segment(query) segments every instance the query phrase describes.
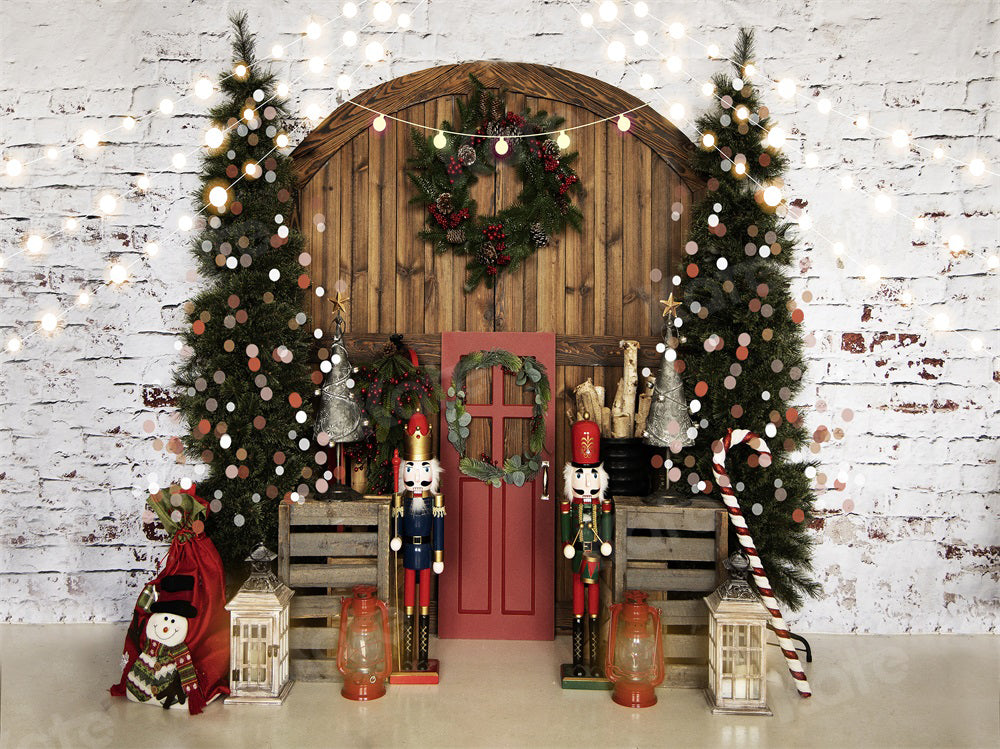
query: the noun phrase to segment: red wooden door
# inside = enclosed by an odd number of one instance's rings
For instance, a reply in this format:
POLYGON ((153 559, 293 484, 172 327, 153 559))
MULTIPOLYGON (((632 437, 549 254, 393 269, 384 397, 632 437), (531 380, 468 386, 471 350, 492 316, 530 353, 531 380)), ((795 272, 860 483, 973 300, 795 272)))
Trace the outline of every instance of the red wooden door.
MULTIPOLYGON (((456 449, 447 441, 442 407, 441 463, 444 470, 442 484, 447 510, 445 521, 445 569, 439 579, 439 637, 456 638, 545 640, 554 638, 554 500, 542 501, 542 473, 521 487, 503 483, 498 489, 460 473, 456 449)), ((507 456, 527 451, 528 424, 532 414, 531 396, 514 383, 514 378, 496 367, 489 373, 480 373, 478 382, 467 381, 466 409, 474 418, 467 453, 472 458, 484 452, 499 466, 507 456)), ((454 368, 463 355, 483 350, 504 349, 521 356, 531 355, 544 365, 551 381, 555 372, 555 335, 550 333, 442 333, 442 387, 447 392, 454 368)), ((552 461, 555 444, 554 396, 547 406, 544 460, 552 461)), ((555 475, 550 474, 550 495, 554 497, 555 475)))

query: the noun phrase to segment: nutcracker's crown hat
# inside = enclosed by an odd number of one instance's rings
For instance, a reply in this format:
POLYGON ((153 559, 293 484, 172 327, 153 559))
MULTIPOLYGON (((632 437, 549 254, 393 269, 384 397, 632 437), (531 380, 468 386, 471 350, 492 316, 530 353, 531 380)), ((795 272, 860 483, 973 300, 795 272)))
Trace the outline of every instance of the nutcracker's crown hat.
POLYGON ((194 584, 194 577, 190 575, 169 575, 162 578, 155 586, 157 594, 156 600, 150 607, 150 614, 161 613, 172 614, 186 618, 193 618, 197 616, 197 610, 192 604, 194 584))
POLYGON ((406 429, 406 442, 405 459, 409 461, 430 461, 433 457, 433 442, 429 424, 425 415, 418 410, 410 417, 406 429))
POLYGON ((574 423, 571 430, 572 456, 572 466, 577 467, 592 467, 600 464, 600 429, 597 423, 591 420, 585 413, 585 418, 574 423))

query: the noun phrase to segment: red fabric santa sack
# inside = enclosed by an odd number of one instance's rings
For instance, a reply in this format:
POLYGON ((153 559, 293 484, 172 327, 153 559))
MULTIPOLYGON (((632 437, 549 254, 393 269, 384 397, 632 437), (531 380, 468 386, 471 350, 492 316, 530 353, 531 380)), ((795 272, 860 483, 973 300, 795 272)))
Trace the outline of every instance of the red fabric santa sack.
MULTIPOLYGON (((146 643, 145 632, 153 590, 158 590, 161 579, 173 575, 191 575, 194 579, 191 602, 198 614, 188 620, 188 631, 185 642, 191 654, 197 677, 197 688, 187 696, 190 714, 199 714, 205 705, 217 695, 229 695, 228 672, 230 661, 229 615, 225 608, 225 586, 223 564, 213 543, 202 531, 204 526, 200 519, 207 509, 207 503, 194 494, 194 488, 187 490, 171 487, 175 491, 183 493, 189 503, 178 524, 176 508, 168 506, 176 523, 164 523, 168 530, 174 530, 170 547, 159 572, 144 588, 137 601, 125 641, 123 656, 124 666, 120 682, 109 689, 113 696, 125 696, 128 674, 146 643)), ((149 503, 160 515, 159 496, 154 494, 149 503)))

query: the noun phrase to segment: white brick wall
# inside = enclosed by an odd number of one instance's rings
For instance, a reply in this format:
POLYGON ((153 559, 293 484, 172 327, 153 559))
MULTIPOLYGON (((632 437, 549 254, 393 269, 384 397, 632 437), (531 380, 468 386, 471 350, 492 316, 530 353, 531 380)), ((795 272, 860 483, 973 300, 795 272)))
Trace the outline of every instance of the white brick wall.
MULTIPOLYGON (((886 139, 855 131, 844 120, 770 94, 767 103, 792 134, 790 189, 809 204, 819 234, 845 243, 854 257, 881 265, 888 279, 873 288, 853 261, 839 262, 816 236, 801 253, 796 291, 810 291, 805 328, 816 335, 802 403, 811 408, 810 427, 843 428, 819 453, 831 484, 844 469, 847 488, 821 495, 815 564, 826 594, 795 618, 797 628, 838 632, 995 632, 998 618, 997 275, 986 271, 986 257, 997 252, 997 177, 976 180, 950 164, 895 151, 886 139), (838 187, 845 173, 866 190, 888 189, 903 214, 928 214, 929 230, 918 237, 902 217, 874 215, 869 200, 838 187), (892 302, 903 286, 925 305, 945 305, 961 334, 932 332, 923 313, 892 302), (955 232, 965 236, 968 251, 951 258, 942 239, 955 232), (979 335, 986 351, 973 352, 966 337, 979 335), (806 152, 818 154, 820 169, 805 168, 806 152)), ((37 162, 18 178, 0 176, 0 252, 9 259, 0 274, 0 337, 32 331, 42 310, 71 304, 78 287, 101 280, 113 255, 139 262, 127 288, 102 290, 89 308, 70 310, 59 336, 34 335, 18 355, 0 354, 0 533, 3 545, 1 617, 15 621, 121 620, 162 549, 143 534, 141 487, 152 472, 164 482, 184 474, 152 440, 176 434, 175 416, 156 404, 155 388, 170 381, 181 304, 199 287, 181 240, 167 241, 156 258, 144 259, 135 249, 173 229, 197 177, 169 167, 172 152, 197 148, 205 122, 205 105, 192 98, 170 117, 152 116, 131 132, 119 131, 93 156, 77 148, 55 163, 37 162), (17 256, 24 232, 52 233, 69 213, 82 216, 80 233, 53 238, 43 257, 17 256), (103 190, 125 193, 140 172, 152 175, 151 192, 125 200, 120 215, 102 222, 94 209, 103 190)), ((654 15, 685 22, 693 36, 728 50, 741 23, 758 28, 760 65, 775 76, 793 76, 846 112, 866 113, 880 129, 906 128, 920 145, 941 145, 963 159, 975 153, 1000 169, 997 29, 1000 6, 988 0, 837 0, 683 3, 647 0, 654 15)), ((321 22, 336 13, 334 3, 91 0, 87 2, 7 3, 0 12, 0 141, 4 158, 34 159, 50 144, 66 144, 88 127, 107 131, 116 116, 149 112, 164 95, 179 96, 202 72, 214 75, 229 60, 226 11, 246 6, 264 49, 296 40, 313 11, 321 22)), ((568 0, 483 3, 466 0, 394 3, 414 15, 412 30, 386 38, 390 62, 359 66, 360 49, 335 51, 323 76, 309 75, 302 60, 334 50, 344 29, 358 30, 370 17, 370 2, 353 21, 331 24, 320 41, 306 42, 276 68, 293 85, 293 103, 302 112, 312 102, 333 109, 337 74, 351 72, 355 91, 404 73, 459 59, 512 59, 559 65, 615 83, 666 110, 662 98, 699 110, 705 101, 685 75, 671 75, 650 50, 635 50, 622 26, 597 23, 604 34, 627 41, 636 69, 607 62, 599 36, 581 26, 568 0), (646 93, 638 87, 638 71, 655 74, 658 88, 646 93)), ((692 42, 671 40, 650 20, 638 21, 624 3, 620 15, 632 28, 645 28, 660 51, 682 55, 691 74, 701 81, 716 69, 692 42)))

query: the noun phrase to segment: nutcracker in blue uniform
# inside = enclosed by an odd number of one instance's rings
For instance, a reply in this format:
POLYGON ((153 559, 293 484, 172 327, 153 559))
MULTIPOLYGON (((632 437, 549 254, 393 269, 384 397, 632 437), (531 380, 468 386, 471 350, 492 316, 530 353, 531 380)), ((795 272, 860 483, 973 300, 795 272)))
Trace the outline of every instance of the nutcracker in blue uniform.
POLYGON ((428 422, 424 414, 417 412, 410 419, 407 426, 406 454, 399 469, 391 514, 391 550, 403 552, 404 583, 403 670, 412 669, 413 638, 417 638, 417 670, 426 670, 428 666, 430 586, 430 573, 440 574, 444 570, 443 550, 445 506, 443 496, 438 491, 441 468, 433 453, 433 443, 428 422), (419 619, 415 621, 418 589, 419 593, 419 619))
POLYGON ((573 576, 573 675, 579 677, 588 673, 584 666, 584 613, 589 614, 589 654, 587 659, 591 676, 600 676, 601 669, 598 656, 599 634, 599 577, 602 557, 610 557, 614 520, 612 501, 605 496, 609 478, 600 459, 600 431, 596 423, 586 418, 573 424, 571 432, 572 461, 564 467, 564 497, 560 504, 560 522, 564 556, 571 561, 573 576))

